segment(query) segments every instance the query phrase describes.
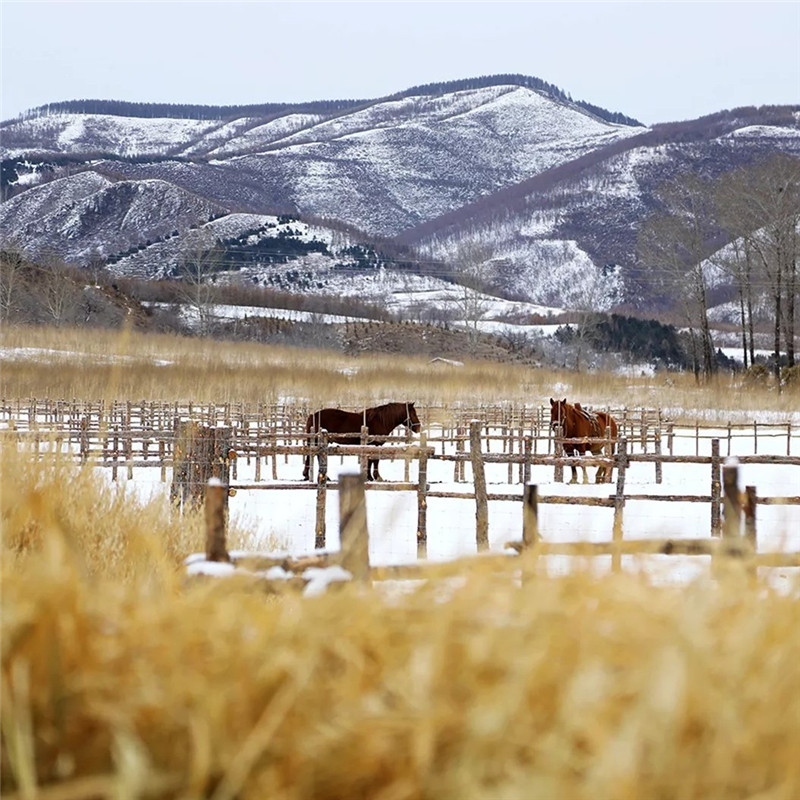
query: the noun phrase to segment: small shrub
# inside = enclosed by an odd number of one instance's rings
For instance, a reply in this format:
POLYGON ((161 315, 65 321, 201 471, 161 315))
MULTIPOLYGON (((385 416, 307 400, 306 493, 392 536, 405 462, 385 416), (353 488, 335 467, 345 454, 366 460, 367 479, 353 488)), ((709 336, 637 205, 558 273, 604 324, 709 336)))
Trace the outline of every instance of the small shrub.
POLYGON ((770 380, 770 373, 768 367, 761 363, 755 363, 743 371, 743 378, 745 383, 752 386, 759 385, 763 386, 770 380))
POLYGON ((795 365, 781 368, 780 376, 782 385, 795 389, 800 388, 800 365, 795 365))

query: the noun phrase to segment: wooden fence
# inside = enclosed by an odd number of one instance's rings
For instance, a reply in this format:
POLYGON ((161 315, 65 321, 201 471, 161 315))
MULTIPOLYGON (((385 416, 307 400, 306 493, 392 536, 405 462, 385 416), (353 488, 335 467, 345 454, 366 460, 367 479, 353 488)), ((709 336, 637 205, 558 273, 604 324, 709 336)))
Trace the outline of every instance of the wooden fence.
MULTIPOLYGON (((538 523, 538 487, 532 483, 525 487, 522 499, 521 539, 506 543, 506 552, 463 557, 446 562, 432 562, 387 566, 372 566, 369 559, 369 540, 363 472, 342 474, 338 487, 340 497, 339 532, 340 550, 290 557, 242 553, 232 557, 225 548, 224 516, 219 511, 219 482, 214 478, 209 484, 206 516, 207 524, 205 562, 229 562, 233 572, 263 575, 257 579, 270 591, 279 592, 287 588, 303 588, 307 585, 306 570, 310 567, 340 566, 347 572, 345 579, 363 582, 393 579, 429 579, 463 575, 466 569, 478 565, 521 574, 523 581, 533 574, 531 558, 550 555, 611 556, 611 571, 618 572, 622 567, 622 556, 632 554, 703 555, 712 557, 712 574, 718 577, 737 569, 740 574, 753 576, 759 566, 800 566, 800 553, 758 553, 755 523, 755 506, 750 488, 740 493, 737 464, 726 464, 723 468, 724 503, 724 523, 721 529, 721 538, 669 539, 653 539, 623 542, 620 529, 615 528, 611 541, 599 543, 573 542, 547 543, 538 523), (277 566, 290 578, 270 579, 263 577, 264 571, 277 566)), ((193 561, 192 575, 206 574, 198 562, 193 561)))
MULTIPOLYGON (((613 508, 613 529, 621 539, 626 504, 633 501, 708 503, 710 537, 719 536, 724 503, 721 480, 725 443, 730 454, 732 440, 745 431, 752 437, 755 451, 760 436, 786 436, 786 455, 738 455, 739 463, 800 465, 800 456, 791 456, 792 425, 727 425, 727 436, 710 438, 711 455, 699 455, 699 442, 712 430, 694 426, 695 455, 673 455, 674 439, 681 434, 655 410, 619 414, 621 435, 615 456, 563 457, 550 430, 549 409, 528 409, 524 420, 519 408, 465 421, 461 409, 444 418, 451 409, 426 409, 421 416, 439 417, 440 435, 421 434, 419 438, 390 436, 382 447, 329 445, 324 436, 309 438, 304 431, 305 408, 277 405, 253 408, 144 403, 91 404, 31 400, 27 405, 0 402, 0 435, 27 441, 36 454, 42 449, 63 449, 81 462, 109 468, 114 479, 123 468, 130 479, 135 468, 157 468, 164 483, 171 468, 170 496, 179 504, 202 502, 208 478, 215 477, 226 487, 226 493, 254 490, 308 489, 316 493, 315 544, 320 550, 326 547, 325 517, 328 491, 341 488, 328 478, 327 462, 333 457, 357 456, 364 463, 369 456, 404 460, 404 481, 365 484, 368 491, 416 492, 417 499, 417 557, 426 559, 428 538, 427 509, 430 498, 462 499, 476 503, 476 547, 480 553, 488 548, 489 502, 522 502, 522 493, 492 492, 486 478, 487 464, 506 464, 509 484, 530 485, 533 466, 553 467, 555 480, 560 482, 565 466, 601 463, 617 471, 614 491, 605 496, 538 496, 536 502, 613 508), (710 467, 706 493, 686 495, 642 494, 630 491, 626 473, 637 462, 654 464, 654 482, 660 483, 664 464, 701 464, 710 467), (315 482, 278 479, 280 461, 311 454, 321 466, 315 482), (431 461, 452 462, 454 483, 472 483, 462 491, 438 489, 427 479, 431 461), (253 482, 238 482, 238 465, 243 460, 252 466, 253 482), (514 427, 511 422, 524 422, 526 427, 514 427), (412 464, 416 467, 416 480, 412 479, 412 464)), ((800 505, 800 496, 759 497, 751 486, 753 508, 760 504, 800 505)))
MULTIPOLYGON (((315 409, 296 403, 224 404, 169 403, 153 401, 95 402, 29 398, 0 401, 0 425, 8 430, 59 436, 67 444, 79 446, 87 458, 102 443, 106 454, 124 461, 133 453, 146 454, 162 441, 169 450, 179 421, 190 420, 209 427, 231 427, 237 443, 254 448, 273 439, 303 435, 307 414, 315 409), (109 437, 115 437, 117 444, 108 443, 109 437)), ((441 443, 455 441, 463 450, 469 439, 471 421, 480 420, 484 427, 482 437, 487 449, 501 448, 503 452, 520 452, 526 437, 532 440, 535 449, 551 440, 549 407, 500 404, 473 406, 429 406, 417 409, 424 428, 441 427, 441 443)), ((758 422, 717 425, 695 424, 692 434, 676 432, 676 423, 664 417, 660 409, 607 407, 619 422, 619 435, 646 452, 665 452, 672 456, 675 437, 691 435, 694 440, 696 456, 708 438, 720 438, 725 455, 731 454, 733 441, 745 438, 752 441, 752 452, 758 455, 760 443, 767 439, 785 439, 785 455, 792 455, 792 440, 798 437, 798 426, 791 423, 758 422)))

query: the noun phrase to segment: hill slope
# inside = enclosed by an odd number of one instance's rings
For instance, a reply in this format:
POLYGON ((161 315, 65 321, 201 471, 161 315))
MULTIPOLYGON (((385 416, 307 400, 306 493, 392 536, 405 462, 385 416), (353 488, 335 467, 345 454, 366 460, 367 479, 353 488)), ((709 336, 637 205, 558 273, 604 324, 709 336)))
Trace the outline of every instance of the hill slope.
POLYGON ((244 279, 266 284, 300 271, 307 277, 296 286, 302 291, 343 291, 354 260, 344 252, 358 243, 380 252, 371 267, 398 272, 391 291, 415 273, 417 290, 452 279, 463 268, 464 253, 479 245, 490 267, 482 277, 483 289, 529 302, 562 306, 591 304, 604 308, 649 301, 647 289, 635 275, 635 241, 638 228, 655 206, 654 192, 662 180, 689 171, 711 177, 776 151, 800 154, 800 108, 741 109, 686 123, 642 127, 629 118, 571 100, 561 91, 523 75, 414 88, 379 100, 191 111, 195 116, 175 116, 175 109, 155 107, 147 111, 171 116, 124 116, 98 112, 115 108, 111 103, 80 111, 75 103, 1 125, 5 201, 0 208, 2 229, 30 253, 53 252, 78 265, 100 256, 109 259, 117 273, 159 277, 174 271, 193 229, 204 227, 214 237, 226 218, 237 232, 224 245, 223 264, 244 279), (291 215, 306 226, 282 240, 296 263, 289 269, 261 254, 274 234, 262 226, 282 215, 291 215), (250 232, 261 243, 249 242, 247 269, 242 269, 240 236, 250 232), (325 247, 303 251, 314 238, 325 247))

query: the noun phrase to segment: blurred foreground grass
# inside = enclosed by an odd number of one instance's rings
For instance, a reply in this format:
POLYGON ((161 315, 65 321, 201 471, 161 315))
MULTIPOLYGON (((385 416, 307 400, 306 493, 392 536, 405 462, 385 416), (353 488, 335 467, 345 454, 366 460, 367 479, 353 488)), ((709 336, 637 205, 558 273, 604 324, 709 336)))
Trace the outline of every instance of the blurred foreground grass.
POLYGON ((800 786, 800 600, 756 582, 721 583, 710 579, 679 587, 655 587, 642 576, 593 577, 587 573, 519 582, 476 569, 459 581, 400 591, 398 586, 345 587, 318 597, 267 596, 247 579, 217 579, 185 585, 179 562, 203 540, 199 518, 177 518, 159 503, 143 503, 96 478, 55 460, 37 463, 6 449, 0 461, 2 528, 2 669, 0 785, 4 798, 232 798, 260 800, 538 799, 603 800, 642 798, 796 800, 800 786))

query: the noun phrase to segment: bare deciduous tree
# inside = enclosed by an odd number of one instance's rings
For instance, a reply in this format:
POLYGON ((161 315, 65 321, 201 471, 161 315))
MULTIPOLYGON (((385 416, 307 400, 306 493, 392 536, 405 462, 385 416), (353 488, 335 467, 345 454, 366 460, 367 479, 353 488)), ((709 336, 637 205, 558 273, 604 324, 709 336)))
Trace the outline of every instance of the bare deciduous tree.
POLYGON ((740 242, 739 251, 744 256, 744 277, 750 288, 755 284, 770 298, 773 320, 773 368, 776 379, 780 376, 782 340, 785 346, 787 365, 793 366, 796 360, 794 344, 798 304, 797 299, 799 286, 797 277, 798 229, 800 222, 800 159, 779 153, 758 165, 730 173, 720 184, 717 199, 721 220, 726 230, 740 242))
POLYGON ((37 283, 43 309, 46 317, 57 326, 73 323, 78 318, 81 304, 81 290, 70 270, 60 257, 52 254, 44 254, 39 258, 37 283))
POLYGON ((694 175, 687 175, 662 185, 657 192, 665 210, 648 218, 643 225, 637 243, 638 256, 644 267, 650 271, 652 282, 660 287, 669 298, 677 301, 689 330, 695 375, 711 376, 715 371, 715 356, 708 315, 708 290, 704 261, 713 250, 712 242, 716 233, 712 201, 713 193, 710 183, 694 175))
POLYGON ((26 268, 26 262, 20 247, 14 241, 6 241, 0 253, 0 321, 9 321, 18 302, 18 295, 24 280, 26 268))
POLYGON ((197 320, 199 333, 204 334, 208 332, 211 316, 211 307, 215 294, 214 280, 221 267, 223 251, 213 233, 207 229, 196 229, 187 236, 182 250, 178 268, 178 275, 181 286, 181 298, 195 313, 197 320))
POLYGON ((469 243, 459 247, 455 260, 459 283, 454 302, 459 318, 463 321, 467 331, 470 346, 473 350, 477 345, 480 333, 479 323, 484 317, 490 306, 486 293, 492 275, 491 250, 487 247, 478 243, 469 243))

